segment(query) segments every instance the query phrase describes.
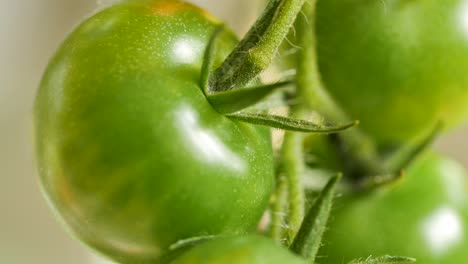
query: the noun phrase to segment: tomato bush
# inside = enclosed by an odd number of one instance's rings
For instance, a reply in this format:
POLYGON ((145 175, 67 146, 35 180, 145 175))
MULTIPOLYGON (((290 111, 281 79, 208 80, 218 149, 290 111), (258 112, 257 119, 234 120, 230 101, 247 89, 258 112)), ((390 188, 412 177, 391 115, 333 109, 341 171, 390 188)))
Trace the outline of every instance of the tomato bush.
POLYGON ((218 238, 208 242, 198 245, 191 249, 170 264, 222 264, 226 263, 239 264, 281 264, 285 263, 292 264, 303 264, 307 263, 304 259, 292 253, 288 250, 277 245, 270 239, 259 236, 252 235, 243 237, 234 237, 218 238))
POLYGON ((402 144, 432 128, 439 120, 450 127, 466 116, 468 108, 468 27, 466 22, 468 17, 468 9, 466 1, 461 0, 395 1, 365 0, 326 0, 318 2, 316 13, 316 27, 318 62, 323 81, 333 97, 352 117, 361 120, 361 127, 384 147, 402 144))
MULTIPOLYGON (((246 88, 272 62, 272 57, 304 4, 303 0, 270 1, 265 10, 241 42, 218 20, 199 8, 179 0, 127 0, 97 13, 78 26, 58 49, 45 72, 34 106, 34 122, 37 159, 43 190, 59 217, 76 237, 100 252, 122 263, 314 263, 333 201, 335 186, 341 175, 332 178, 305 215, 305 187, 301 184, 306 165, 322 170, 331 170, 364 160, 365 173, 380 172, 380 153, 374 153, 373 139, 383 148, 404 144, 433 127, 438 120, 453 125, 467 113, 467 78, 463 72, 468 64, 463 23, 453 17, 456 12, 463 21, 465 10, 461 0, 450 0, 442 7, 436 0, 392 1, 383 5, 377 0, 320 1, 317 8, 318 64, 326 86, 331 94, 350 116, 361 119, 364 131, 373 137, 361 140, 359 132, 348 137, 334 137, 328 142, 287 132, 275 165, 269 130, 254 125, 264 125, 292 131, 335 133, 356 124, 334 126, 334 120, 311 121, 268 114, 259 109, 249 108, 277 89, 293 82, 289 80, 246 88), (290 252, 266 238, 251 235, 271 198, 271 238, 289 245, 290 252), (272 197, 275 167, 280 180, 272 197), (351 138, 350 151, 341 142, 351 138), (427 21, 435 13, 438 19, 427 21)), ((351 194, 340 199, 321 255, 335 263, 371 255, 414 255, 425 263, 460 263, 468 256, 462 252, 467 245, 464 228, 468 222, 466 175, 456 164, 435 154, 415 162, 400 185, 383 187, 366 194, 351 194)), ((323 107, 326 116, 342 119, 347 116, 322 92, 315 62, 315 39, 310 30, 309 16, 314 16, 315 8, 306 4, 298 21, 299 43, 304 46, 297 57, 296 91, 277 96, 280 103, 296 102, 289 110, 302 113, 297 117, 306 117, 311 107, 323 107)), ((373 259, 367 263, 409 262, 408 258, 387 256, 373 259)), ((344 171, 352 176, 362 172, 359 168, 344 171)), ((396 155, 384 161, 393 165, 396 155)))
POLYGON ((394 185, 383 187, 369 194, 353 195, 345 196, 336 200, 335 208, 330 221, 329 230, 324 239, 325 243, 320 254, 326 258, 325 263, 336 264, 345 262, 354 258, 385 254, 396 255, 408 255, 416 258, 419 263, 430 264, 465 263, 468 258, 468 207, 468 176, 464 170, 458 163, 435 154, 431 154, 418 160, 410 167, 402 180, 394 185))
MULTIPOLYGON (((172 244, 188 238, 222 234, 243 234, 253 230, 267 205, 273 185, 273 162, 269 130, 229 119, 215 111, 208 102, 199 84, 205 50, 214 32, 222 23, 202 10, 184 2, 163 0, 126 1, 99 12, 81 24, 63 43, 51 61, 44 76, 35 102, 34 119, 37 159, 43 189, 51 204, 71 230, 81 241, 121 262, 135 262, 154 261, 172 244)), ((229 30, 223 30, 218 37, 214 65, 219 65, 238 41, 229 30)))

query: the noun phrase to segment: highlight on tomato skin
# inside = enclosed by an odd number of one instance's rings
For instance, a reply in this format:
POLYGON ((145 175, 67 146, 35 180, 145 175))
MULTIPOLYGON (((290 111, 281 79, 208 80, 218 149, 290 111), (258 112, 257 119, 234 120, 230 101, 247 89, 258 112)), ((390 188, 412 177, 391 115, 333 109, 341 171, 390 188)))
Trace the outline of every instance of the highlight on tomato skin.
POLYGON ((342 263, 359 257, 384 254, 410 256, 417 259, 417 263, 432 264, 465 263, 468 258, 468 196, 468 175, 465 169, 458 163, 439 154, 429 153, 415 161, 408 169, 405 175, 400 181, 367 194, 355 195, 348 195, 336 199, 329 226, 324 239, 324 246, 319 253, 325 263, 336 264, 342 263))
MULTIPOLYGON (((36 98, 34 110, 34 127, 37 161, 43 192, 59 217, 73 235, 102 254, 124 263, 154 263, 173 244, 183 239, 216 235, 242 235, 253 231, 267 206, 273 186, 274 170, 270 134, 268 129, 231 120, 216 112, 207 100, 199 84, 205 49, 214 32, 222 23, 198 8, 180 1, 151 0, 147 1, 126 1, 107 8, 87 19, 72 32, 59 48, 47 67, 36 98)), ((219 65, 237 43, 236 37, 227 28, 218 35, 214 66, 219 65)))

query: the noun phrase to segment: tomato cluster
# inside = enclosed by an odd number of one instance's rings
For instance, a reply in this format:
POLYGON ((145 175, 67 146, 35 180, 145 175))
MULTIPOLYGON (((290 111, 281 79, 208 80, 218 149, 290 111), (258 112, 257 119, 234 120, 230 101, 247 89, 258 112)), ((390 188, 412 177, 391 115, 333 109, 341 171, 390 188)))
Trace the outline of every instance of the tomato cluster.
MULTIPOLYGON (((315 26, 317 45, 318 66, 324 86, 346 113, 361 120, 361 128, 382 151, 400 147, 426 135, 438 122, 447 127, 452 127, 466 120, 468 96, 468 81, 466 73, 468 69, 468 46, 466 26, 467 9, 466 2, 458 0, 448 1, 388 1, 368 0, 347 1, 330 0, 317 2, 315 26)), ((357 257, 384 254, 413 256, 421 263, 433 264, 452 263, 465 263, 468 258, 466 251, 467 246, 468 208, 468 176, 456 162, 434 154, 430 154, 417 160, 406 169, 401 181, 364 193, 350 193, 336 200, 335 208, 321 253, 328 263, 343 263, 357 257)))
MULTIPOLYGON (((356 175, 345 177, 344 185, 349 192, 336 200, 328 232, 321 243, 338 176, 331 179, 314 201, 309 213, 304 213, 305 186, 301 185, 304 172, 311 168, 336 172, 357 159, 346 152, 349 137, 329 136, 307 140, 295 133, 286 133, 282 151, 273 153, 270 129, 261 125, 306 132, 336 132, 349 126, 332 126, 322 120, 318 123, 261 113, 253 114, 251 106, 266 96, 275 85, 243 88, 233 86, 258 83, 254 76, 272 59, 273 54, 254 53, 276 41, 292 25, 284 22, 286 14, 304 2, 299 0, 271 0, 260 20, 241 42, 220 21, 196 6, 179 0, 127 0, 104 9, 81 23, 65 40, 49 63, 39 88, 34 107, 34 130, 38 168, 44 193, 59 217, 76 237, 89 246, 121 263, 167 263, 180 264, 229 263, 238 264, 313 263, 320 244, 325 244, 318 255, 331 264, 374 255, 411 255, 428 264, 463 263, 467 260, 468 199, 467 174, 454 162, 432 153, 419 157, 409 167, 400 181, 368 190, 357 189, 356 175), (261 216, 270 216, 269 228, 278 244, 254 231, 267 232, 259 223, 261 216), (325 162, 307 162, 308 154, 325 162), (277 21, 271 32, 266 26, 277 21), (292 218, 299 226, 288 226, 292 218)), ((379 161, 386 162, 385 156, 427 133, 439 121, 451 127, 461 122, 468 111, 468 45, 465 21, 467 5, 461 0, 439 1, 322 0, 317 2, 316 8, 304 7, 303 16, 313 14, 314 23, 296 23, 296 27, 308 26, 315 38, 296 59, 318 72, 298 72, 295 93, 284 91, 279 94, 283 103, 292 97, 300 103, 290 108, 306 116, 312 111, 321 114, 321 110, 304 107, 304 79, 316 74, 326 92, 345 115, 361 120, 360 132, 376 146, 379 161), (317 61, 305 61, 316 51, 317 61)), ((406 263, 409 259, 382 258, 357 263, 406 263)), ((360 182, 380 175, 362 175, 360 182)))

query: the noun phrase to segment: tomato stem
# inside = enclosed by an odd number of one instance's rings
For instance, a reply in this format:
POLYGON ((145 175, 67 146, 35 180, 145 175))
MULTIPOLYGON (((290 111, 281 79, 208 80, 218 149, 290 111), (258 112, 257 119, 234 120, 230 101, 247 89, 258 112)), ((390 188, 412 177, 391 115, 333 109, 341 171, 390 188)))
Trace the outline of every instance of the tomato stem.
MULTIPOLYGON (((297 36, 296 40, 296 44, 300 47, 297 52, 297 76, 296 74, 298 96, 302 104, 309 109, 318 111, 322 115, 329 119, 342 121, 351 119, 349 117, 333 99, 327 91, 321 79, 317 61, 315 29, 315 18, 316 0, 307 0, 302 9, 302 15, 298 16, 295 26, 297 36)), ((352 168, 345 168, 348 176, 355 177, 371 176, 382 172, 381 161, 374 142, 365 135, 358 128, 354 128, 340 134, 339 136, 345 144, 343 161, 352 161, 344 164, 351 164, 352 168), (354 168, 357 163, 359 168, 357 174, 354 168), (362 167, 366 175, 360 174, 362 167)))
POLYGON ((214 73, 210 78, 210 87, 212 91, 224 91, 245 86, 272 63, 274 56, 300 11, 305 0, 271 0, 262 14, 237 46, 214 73))
MULTIPOLYGON (((287 236, 287 244, 289 245, 296 235, 301 225, 304 216, 305 200, 305 193, 302 182, 303 181, 302 176, 305 168, 303 145, 304 134, 300 133, 290 132, 289 131, 285 133, 282 149, 282 164, 281 164, 283 173, 286 175, 288 186, 288 206, 289 208, 287 236)), ((298 111, 294 113, 300 117, 304 112, 298 111)))
POLYGON ((215 56, 217 48, 216 45, 216 41, 220 34, 225 29, 224 25, 219 25, 215 30, 211 37, 204 54, 203 62, 201 70, 200 82, 200 86, 203 92, 206 94, 209 92, 209 80, 210 74, 212 70, 214 62, 216 56, 215 56))
POLYGON ((272 239, 280 244, 284 244, 288 241, 285 240, 286 221, 288 209, 288 201, 287 197, 288 193, 288 184, 287 180, 279 168, 276 180, 276 188, 274 194, 272 198, 271 209, 271 217, 270 228, 269 232, 272 239))

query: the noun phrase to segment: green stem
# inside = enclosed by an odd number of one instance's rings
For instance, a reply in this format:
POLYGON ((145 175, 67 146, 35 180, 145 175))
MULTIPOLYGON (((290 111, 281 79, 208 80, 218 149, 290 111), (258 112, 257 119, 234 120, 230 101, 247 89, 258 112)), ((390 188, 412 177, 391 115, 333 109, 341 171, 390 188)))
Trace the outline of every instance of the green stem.
POLYGON ((216 51, 217 49, 216 45, 216 41, 220 34, 224 29, 224 25, 222 25, 217 27, 212 35, 204 53, 204 57, 201 71, 200 86, 205 94, 209 93, 209 80, 210 74, 212 70, 215 58, 216 51))
MULTIPOLYGON (((327 92, 321 80, 317 60, 315 30, 315 18, 316 0, 307 0, 303 7, 302 15, 298 16, 296 23, 297 44, 299 47, 297 54, 297 86, 299 98, 303 99, 302 103, 310 109, 316 110, 327 118, 339 121, 350 120, 349 116, 343 111, 327 92)), ((377 149, 372 140, 368 139, 358 128, 354 128, 339 134, 346 145, 346 152, 347 159, 351 158, 354 162, 365 168, 367 174, 371 175, 381 173, 380 160, 377 149)))
POLYGON ((210 78, 210 89, 213 91, 224 91, 245 86, 270 65, 278 49, 294 22, 303 5, 306 0, 270 0, 264 12, 237 46, 225 60, 219 68, 217 68, 210 78))
POLYGON ((321 113, 335 120, 343 120, 348 118, 337 106, 323 87, 320 78, 317 61, 315 33, 314 26, 316 0, 307 0, 302 9, 302 14, 296 21, 296 33, 297 43, 300 47, 297 52, 297 75, 296 77, 299 97, 304 105, 311 109, 320 109, 321 113))
POLYGON ((288 183, 286 178, 282 175, 282 171, 277 178, 277 185, 274 194, 271 209, 271 214, 270 235, 273 240, 280 244, 285 244, 285 236, 286 218, 288 210, 288 201, 287 197, 288 191, 288 183))
MULTIPOLYGON (((286 132, 284 138, 282 149, 282 165, 283 171, 288 180, 289 213, 288 220, 287 245, 289 245, 293 240, 300 228, 304 217, 305 199, 305 194, 302 182, 303 181, 302 177, 305 165, 304 160, 303 145, 304 133, 286 132)), ((297 117, 300 118, 305 114, 301 109, 293 109, 297 117)))

